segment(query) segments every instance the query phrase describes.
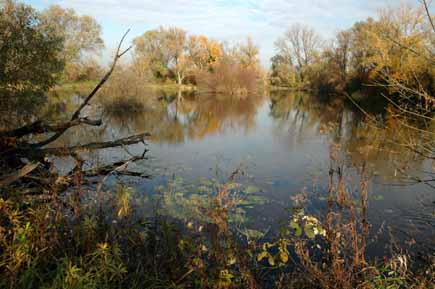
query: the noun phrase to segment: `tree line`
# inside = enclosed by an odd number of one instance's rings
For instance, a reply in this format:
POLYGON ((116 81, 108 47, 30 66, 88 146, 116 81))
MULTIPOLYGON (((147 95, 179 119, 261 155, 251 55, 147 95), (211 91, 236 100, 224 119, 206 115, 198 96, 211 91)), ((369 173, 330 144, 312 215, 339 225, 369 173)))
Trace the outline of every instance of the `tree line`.
POLYGON ((435 35, 426 12, 427 5, 416 7, 403 5, 399 7, 380 10, 377 18, 370 18, 356 23, 350 28, 338 32, 333 40, 323 40, 314 29, 306 25, 294 24, 276 41, 275 46, 277 53, 271 60, 271 68, 270 81, 272 85, 289 87, 310 89, 320 93, 347 93, 353 95, 355 99, 380 96, 379 92, 390 94, 397 91, 397 85, 392 85, 392 81, 398 82, 410 88, 425 90, 428 95, 433 95, 435 74, 434 67, 435 35))
MULTIPOLYGON (((102 68, 96 58, 104 47, 101 27, 94 18, 84 15, 79 15, 72 9, 66 9, 56 5, 41 11, 37 11, 29 5, 12 0, 6 0, 0 8, 0 88, 5 111, 9 111, 14 108, 43 102, 45 93, 56 84, 67 83, 88 80, 98 80, 102 75, 102 68)), ((202 35, 189 35, 185 30, 175 27, 160 27, 149 31, 134 39, 133 61, 123 64, 125 70, 134 72, 130 75, 141 82, 168 83, 197 85, 208 91, 245 94, 255 88, 261 72, 259 64, 259 49, 250 38, 233 45, 208 38, 202 35)))
POLYGON ((215 92, 223 92, 231 94, 250 91, 255 85, 260 75, 259 54, 259 49, 249 37, 243 42, 232 45, 208 38, 203 35, 189 35, 185 30, 175 27, 161 27, 145 32, 144 34, 134 39, 133 69, 138 77, 149 82, 174 82, 180 85, 184 84, 197 85, 204 90, 215 92))
MULTIPOLYGON (((268 77, 269 85, 298 89, 307 89, 323 94, 348 94, 358 101, 384 94, 395 94, 401 85, 433 96, 434 89, 434 63, 435 39, 424 5, 416 8, 403 5, 397 8, 390 8, 380 11, 378 17, 355 23, 351 28, 338 32, 334 39, 324 41, 313 28, 300 24, 293 24, 275 43, 277 53, 271 60, 271 67, 268 77)), ((37 11, 30 6, 13 0, 6 0, 0 9, 0 82, 2 106, 7 112, 14 108, 43 102, 45 93, 57 83, 87 80, 98 80, 102 75, 102 69, 95 57, 104 47, 101 27, 94 18, 84 15, 79 15, 73 10, 54 5, 42 11, 37 11)), ((122 71, 140 83, 191 85, 208 92, 245 95, 254 93, 265 78, 259 62, 259 49, 249 37, 239 43, 233 44, 211 39, 203 35, 193 35, 178 27, 159 27, 133 39, 132 61, 123 64, 122 71)), ((423 97, 420 104, 433 105, 431 98, 423 97)))

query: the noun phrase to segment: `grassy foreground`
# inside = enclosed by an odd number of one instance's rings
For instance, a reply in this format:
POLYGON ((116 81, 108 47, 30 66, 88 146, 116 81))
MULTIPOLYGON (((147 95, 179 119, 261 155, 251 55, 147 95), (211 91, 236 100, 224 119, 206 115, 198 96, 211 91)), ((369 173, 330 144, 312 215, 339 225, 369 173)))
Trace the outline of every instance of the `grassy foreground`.
MULTIPOLYGON (((122 186, 106 191, 87 191, 79 186, 65 198, 55 194, 48 200, 40 201, 7 191, 0 200, 0 288, 257 288, 383 288, 435 288, 435 268, 429 264, 421 271, 410 270, 412 260, 404 253, 378 263, 372 263, 366 259, 366 243, 369 227, 367 220, 367 180, 362 176, 358 202, 353 201, 340 173, 331 172, 327 214, 319 218, 305 213, 303 198, 294 197, 294 206, 277 239, 267 242, 260 236, 239 233, 233 230, 230 224, 231 216, 242 202, 237 193, 246 189, 241 187, 232 178, 225 184, 208 183, 205 197, 192 199, 189 205, 197 217, 193 219, 173 219, 167 216, 158 208, 154 208, 154 214, 146 217, 140 215, 139 205, 134 199, 132 190, 122 186), (95 201, 90 202, 83 201, 89 197, 95 201)), ((178 198, 174 184, 168 184, 159 195, 163 198, 173 196, 178 198)))

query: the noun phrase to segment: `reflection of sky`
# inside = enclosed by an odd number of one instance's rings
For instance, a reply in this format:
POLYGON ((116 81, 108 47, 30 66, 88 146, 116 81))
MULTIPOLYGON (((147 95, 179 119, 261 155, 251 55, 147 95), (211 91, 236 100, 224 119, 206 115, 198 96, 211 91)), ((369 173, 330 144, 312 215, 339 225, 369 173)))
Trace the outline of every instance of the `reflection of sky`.
MULTIPOLYGON (((102 129, 102 134, 86 132, 83 128, 72 129, 64 137, 70 141, 82 143, 93 140, 92 136, 109 139, 147 131, 149 127, 161 128, 163 135, 156 135, 155 141, 150 141, 148 155, 152 158, 141 163, 138 168, 156 177, 152 180, 133 179, 131 184, 136 190, 139 196, 153 193, 155 187, 167 184, 167 178, 181 177, 189 184, 200 178, 218 178, 223 182, 238 167, 246 168, 249 178, 248 183, 260 188, 259 195, 265 197, 267 202, 248 210, 249 217, 254 221, 250 225, 252 229, 266 230, 288 216, 287 208, 292 206, 291 197, 302 192, 307 192, 309 198, 308 211, 315 214, 325 209, 326 203, 324 198, 328 188, 328 173, 330 166, 330 146, 333 141, 341 141, 343 147, 348 153, 343 171, 349 191, 353 193, 353 199, 357 201, 359 192, 359 166, 355 167, 354 162, 361 164, 357 151, 358 146, 368 145, 351 127, 364 127, 358 122, 352 122, 355 114, 340 107, 336 110, 331 110, 315 103, 313 98, 304 95, 299 97, 289 97, 287 101, 279 101, 272 105, 269 100, 254 102, 252 109, 221 111, 222 101, 207 102, 199 96, 200 101, 185 99, 178 104, 178 112, 175 101, 161 111, 161 115, 152 119, 146 117, 148 112, 127 116, 125 123, 117 122, 115 118, 104 121, 111 126, 102 129), (172 128, 178 131, 178 126, 167 126, 168 123, 180 122, 182 128, 191 125, 192 131, 199 132, 196 126, 202 127, 206 124, 217 121, 220 125, 218 130, 210 130, 200 137, 188 134, 186 130, 182 130, 180 139, 167 138, 172 128), (321 126, 332 119, 342 119, 341 138, 335 136, 334 132, 320 134, 321 126), (145 120, 135 122, 135 118, 145 120)), ((381 156, 387 152, 382 152, 379 157, 367 159, 366 167, 370 173, 376 172, 369 181, 369 218, 374 231, 384 222, 399 232, 416 232, 419 241, 428 236, 427 225, 435 222, 432 215, 435 211, 433 190, 424 185, 402 186, 394 175, 394 164, 386 157, 381 156)), ((98 152, 93 155, 88 155, 91 160, 97 159, 102 163, 129 158, 123 149, 118 148, 98 152)), ((144 148, 142 144, 128 147, 130 153, 141 154, 144 148)), ((372 245, 381 252, 385 249, 382 243, 372 245)), ((416 163, 412 167, 417 168, 422 164, 416 163)))
MULTIPOLYGON (((102 25, 106 44, 109 48, 113 47, 125 30, 131 28, 130 38, 138 36, 145 31, 161 25, 179 26, 194 34, 203 34, 209 37, 232 42, 239 41, 249 35, 260 48, 262 63, 266 64, 274 52, 273 43, 283 32, 289 24, 297 22, 308 24, 312 26, 325 38, 331 37, 337 30, 349 27, 355 22, 375 15, 378 9, 387 5, 394 5, 402 1, 392 0, 254 0, 130 0, 125 1, 113 0, 29 0, 25 1, 39 9, 42 9, 52 4, 59 4, 65 7, 73 8, 80 13, 94 16, 102 25)), ((417 1, 408 0, 408 2, 417 3, 417 1)))

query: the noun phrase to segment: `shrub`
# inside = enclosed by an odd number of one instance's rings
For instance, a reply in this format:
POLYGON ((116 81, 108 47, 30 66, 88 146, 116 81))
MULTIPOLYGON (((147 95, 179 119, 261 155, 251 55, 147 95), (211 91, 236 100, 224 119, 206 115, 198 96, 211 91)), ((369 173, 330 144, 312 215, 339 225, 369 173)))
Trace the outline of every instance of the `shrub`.
POLYGON ((219 94, 233 95, 245 97, 251 94, 257 94, 259 73, 255 68, 245 67, 243 65, 227 61, 223 61, 216 65, 215 69, 211 72, 202 72, 197 78, 198 88, 200 91, 219 94))

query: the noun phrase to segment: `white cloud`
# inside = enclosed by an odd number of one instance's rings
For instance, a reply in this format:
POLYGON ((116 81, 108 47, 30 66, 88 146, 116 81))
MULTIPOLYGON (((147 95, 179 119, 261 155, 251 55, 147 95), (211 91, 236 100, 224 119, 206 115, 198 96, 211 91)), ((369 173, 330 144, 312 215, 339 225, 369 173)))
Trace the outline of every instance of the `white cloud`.
MULTIPOLYGON (((291 23, 299 22, 311 25, 325 38, 331 37, 337 30, 351 26, 356 21, 375 15, 378 9, 385 6, 397 4, 398 0, 233 0, 107 0, 48 0, 52 5, 54 3, 73 8, 80 13, 93 16, 101 22, 106 36, 111 34, 105 31, 114 27, 119 29, 132 28, 132 36, 136 36, 149 29, 162 25, 180 26, 193 34, 203 34, 216 39, 231 41, 236 41, 250 35, 261 48, 261 56, 264 64, 273 54, 273 43, 291 23)), ((108 36, 107 42, 117 41, 108 36)))

